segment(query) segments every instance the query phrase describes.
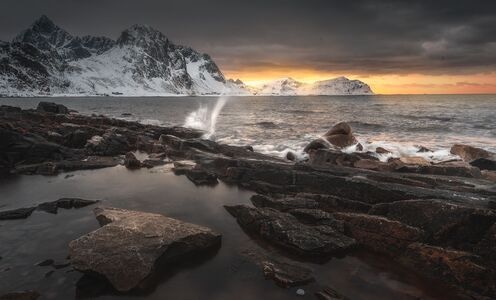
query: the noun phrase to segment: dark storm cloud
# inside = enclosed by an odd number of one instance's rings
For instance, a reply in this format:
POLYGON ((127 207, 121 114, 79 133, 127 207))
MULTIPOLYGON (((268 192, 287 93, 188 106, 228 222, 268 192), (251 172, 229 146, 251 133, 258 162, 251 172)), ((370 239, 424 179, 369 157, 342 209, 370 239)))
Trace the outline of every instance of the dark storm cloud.
POLYGON ((175 42, 191 46, 212 56, 224 70, 276 68, 303 68, 321 71, 372 74, 407 73, 452 74, 495 71, 496 67, 496 0, 449 1, 435 0, 427 1, 340 1, 322 0, 228 1, 224 0, 212 1, 200 0, 190 1, 72 0, 61 1, 49 0, 1 0, 0 5, 0 39, 8 40, 42 14, 46 14, 62 27, 76 35, 90 34, 117 37, 120 31, 134 23, 146 23, 160 30, 175 42))

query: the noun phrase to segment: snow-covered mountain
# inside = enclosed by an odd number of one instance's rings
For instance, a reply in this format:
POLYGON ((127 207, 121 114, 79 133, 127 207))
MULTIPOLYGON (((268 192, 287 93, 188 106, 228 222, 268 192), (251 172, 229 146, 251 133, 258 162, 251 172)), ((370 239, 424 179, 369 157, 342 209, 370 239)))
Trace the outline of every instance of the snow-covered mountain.
POLYGON ((40 96, 63 95, 117 95, 140 96, 165 95, 342 95, 373 94, 368 85, 358 80, 349 80, 343 77, 307 84, 288 78, 274 81, 259 87, 248 86, 239 80, 226 79, 218 67, 209 55, 200 53, 188 47, 176 45, 160 32, 149 26, 143 25, 135 25, 123 31, 116 41, 106 37, 74 36, 56 25, 47 16, 42 16, 28 28, 20 33, 10 42, 0 42, 0 96, 40 96))
POLYGON ((370 87, 364 82, 357 80, 350 80, 344 76, 332 79, 320 81, 312 83, 305 83, 297 81, 291 78, 285 78, 266 83, 258 87, 255 91, 257 95, 335 95, 369 95, 373 93, 370 87))
POLYGON ((212 59, 206 54, 202 54, 190 48, 173 44, 160 32, 146 25, 135 25, 124 31, 116 41, 103 37, 76 37, 57 26, 47 16, 42 16, 28 28, 15 37, 11 43, 0 43, 0 95, 13 96, 64 95, 133 95, 137 96, 150 95, 198 95, 221 94, 249 94, 242 84, 227 80, 212 59))

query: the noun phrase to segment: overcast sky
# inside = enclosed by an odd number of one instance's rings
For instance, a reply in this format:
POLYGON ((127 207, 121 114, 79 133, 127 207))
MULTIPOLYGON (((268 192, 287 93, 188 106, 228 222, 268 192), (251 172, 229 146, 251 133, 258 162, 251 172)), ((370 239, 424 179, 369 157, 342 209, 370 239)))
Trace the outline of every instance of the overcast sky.
POLYGON ((160 30, 174 42, 190 46, 200 51, 210 54, 223 70, 299 68, 322 71, 370 75, 381 74, 470 74, 496 71, 496 0, 443 1, 439 0, 421 1, 387 1, 277 0, 273 1, 197 0, 152 1, 110 0, 0 0, 0 39, 7 41, 41 15, 45 14, 61 27, 75 35, 104 35, 115 39, 122 30, 136 23, 148 24, 160 30))

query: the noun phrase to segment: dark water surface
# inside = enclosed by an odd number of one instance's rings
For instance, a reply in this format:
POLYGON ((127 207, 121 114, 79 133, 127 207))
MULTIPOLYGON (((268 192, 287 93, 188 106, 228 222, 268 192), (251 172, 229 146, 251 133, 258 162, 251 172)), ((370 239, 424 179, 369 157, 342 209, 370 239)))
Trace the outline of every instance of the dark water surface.
MULTIPOLYGON (((222 207, 226 204, 247 204, 252 193, 221 183, 215 187, 197 187, 183 176, 175 176, 167 167, 130 171, 121 166, 101 170, 66 173, 54 177, 38 176, 22 176, 0 182, 0 210, 29 206, 64 197, 79 197, 89 199, 103 199, 102 205, 159 213, 182 220, 210 227, 222 234, 222 246, 214 256, 204 261, 192 263, 165 276, 154 289, 144 296, 102 295, 98 299, 116 298, 155 299, 283 299, 301 298, 295 294, 296 289, 283 289, 276 286, 272 281, 264 279, 261 270, 242 253, 269 247, 264 243, 254 241, 240 229, 235 220, 222 207)), ((37 266, 38 262, 49 259, 65 263, 70 241, 99 227, 90 207, 73 210, 60 209, 57 215, 36 211, 26 220, 0 221, 0 293, 17 290, 32 289, 39 291, 45 299, 73 299, 76 295, 76 283, 82 275, 69 267, 57 270, 45 279, 45 274, 54 268, 37 266)), ((323 264, 303 262, 314 271, 318 282, 303 287, 307 294, 304 298, 313 299, 313 293, 322 285, 329 285, 352 299, 453 299, 442 285, 422 280, 411 271, 398 267, 389 260, 372 254, 356 253, 344 258, 335 258, 323 264)))

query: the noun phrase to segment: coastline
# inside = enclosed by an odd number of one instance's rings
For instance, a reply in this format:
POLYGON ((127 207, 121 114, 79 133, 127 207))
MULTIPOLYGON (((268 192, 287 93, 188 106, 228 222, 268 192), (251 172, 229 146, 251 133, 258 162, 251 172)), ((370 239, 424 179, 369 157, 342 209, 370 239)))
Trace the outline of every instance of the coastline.
MULTIPOLYGON (((153 126, 99 116, 87 116, 69 113, 69 108, 55 104, 47 104, 36 110, 24 110, 5 106, 1 108, 2 133, 8 142, 1 147, 3 173, 54 175, 78 170, 116 167, 123 164, 129 168, 148 168, 152 170, 162 165, 173 165, 174 170, 199 186, 217 185, 219 181, 258 193, 251 198, 252 206, 245 202, 240 205, 227 204, 226 208, 243 230, 271 247, 282 249, 285 256, 271 259, 278 262, 295 256, 299 259, 319 258, 325 261, 333 257, 347 256, 357 249, 386 256, 399 265, 421 273, 424 278, 435 278, 454 288, 459 295, 495 296, 493 257, 489 255, 494 249, 493 233, 495 226, 494 199, 496 192, 494 177, 484 177, 484 170, 462 161, 434 165, 417 160, 386 163, 380 162, 365 154, 346 153, 332 147, 307 148, 310 158, 307 162, 294 162, 257 153, 248 147, 230 146, 202 139, 203 132, 186 128, 153 126), (146 152, 144 158, 136 158, 136 150, 146 152)), ((351 140, 351 130, 338 131, 331 129, 330 137, 338 133, 351 140)), ((268 277, 280 284, 280 275, 269 273, 268 277)), ((297 274, 305 273, 300 268, 297 274)))

